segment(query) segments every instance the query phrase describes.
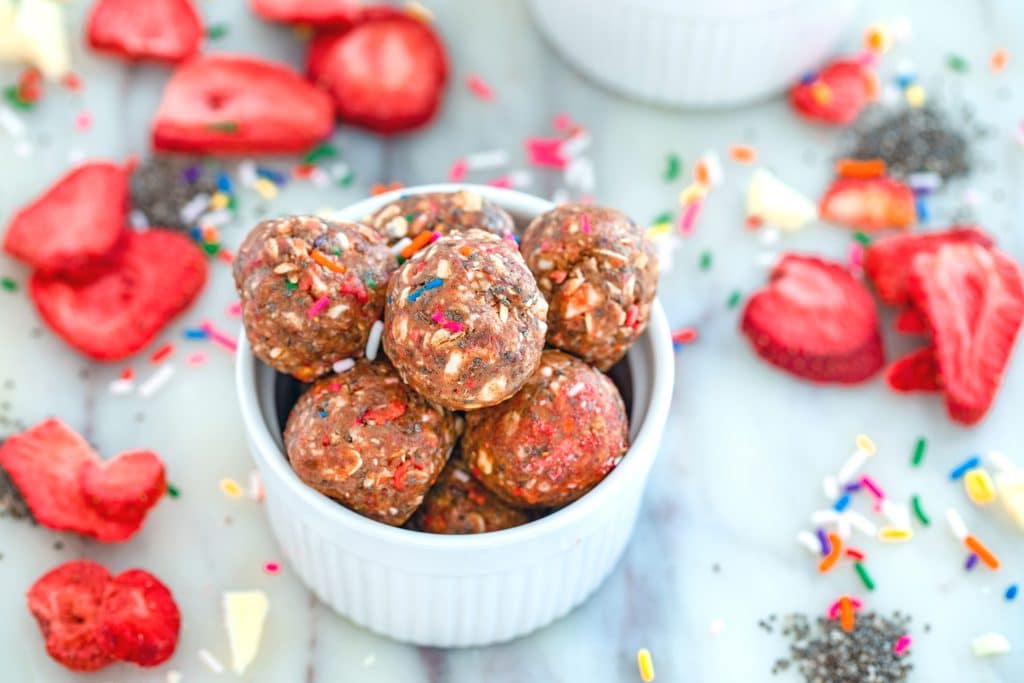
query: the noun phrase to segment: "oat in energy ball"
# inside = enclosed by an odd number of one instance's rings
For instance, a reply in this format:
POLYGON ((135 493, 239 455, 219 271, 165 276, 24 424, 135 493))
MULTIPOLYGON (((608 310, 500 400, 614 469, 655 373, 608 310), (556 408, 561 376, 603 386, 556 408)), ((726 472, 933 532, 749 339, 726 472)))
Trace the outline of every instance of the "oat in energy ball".
POLYGON ((394 259, 377 231, 356 223, 327 221, 312 216, 294 216, 260 222, 244 240, 234 262, 234 280, 240 297, 244 326, 254 354, 271 367, 307 382, 327 373, 336 361, 363 355, 371 327, 383 314, 387 282, 394 267, 394 259))
POLYGON ((495 203, 472 191, 464 190, 456 192, 442 192, 405 196, 387 204, 366 220, 367 224, 384 234, 389 244, 397 243, 404 239, 412 239, 424 232, 437 232, 444 234, 472 228, 478 228, 503 237, 514 235, 514 223, 510 215, 495 203))
POLYGON ((500 530, 525 524, 531 520, 531 515, 524 510, 511 507, 497 497, 471 476, 461 457, 453 455, 435 484, 426 495, 422 504, 410 520, 412 527, 420 531, 441 534, 474 534, 500 530))
POLYGON ((468 410, 499 403, 517 391, 536 369, 544 343, 547 306, 514 243, 476 228, 444 237, 418 252, 396 271, 389 285, 383 341, 385 351, 406 382, 428 399, 454 410, 468 410))
POLYGON ((453 414, 419 396, 403 383, 390 363, 360 360, 347 372, 326 377, 316 382, 301 396, 288 417, 284 434, 286 453, 293 469, 304 483, 361 515, 389 525, 400 526, 412 515, 438 477, 457 439, 456 419, 453 414))
POLYGON ((473 474, 493 492, 513 506, 536 508, 561 506, 576 500, 598 483, 618 464, 628 448, 628 424, 624 405, 618 390, 608 377, 577 358, 559 351, 545 350, 539 368, 516 395, 499 405, 468 413, 462 448, 467 463, 473 474))
POLYGON ((653 246, 645 239, 642 229, 620 211, 600 207, 569 204, 560 206, 536 218, 524 232, 521 251, 549 305, 547 343, 578 356, 602 370, 608 370, 621 358, 646 327, 658 280, 658 262, 653 246))

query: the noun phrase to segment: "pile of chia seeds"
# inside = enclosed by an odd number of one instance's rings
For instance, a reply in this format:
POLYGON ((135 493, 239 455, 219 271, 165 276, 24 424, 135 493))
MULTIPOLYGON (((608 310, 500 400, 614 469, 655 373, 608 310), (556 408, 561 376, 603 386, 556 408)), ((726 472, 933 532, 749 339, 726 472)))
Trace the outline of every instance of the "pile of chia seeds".
POLYGON ((200 193, 211 194, 217 191, 216 180, 216 170, 208 164, 204 164, 201 158, 175 155, 155 155, 138 166, 131 179, 132 206, 143 213, 151 226, 173 229, 187 230, 193 226, 184 223, 181 217, 181 209, 200 193))
POLYGON ((5 470, 0 467, 0 518, 8 517, 16 519, 33 518, 27 504, 21 494, 11 481, 5 470))
POLYGON ((820 617, 812 621, 806 615, 795 614, 787 616, 779 621, 773 616, 758 623, 767 632, 773 632, 776 627, 790 642, 790 657, 777 659, 772 668, 773 675, 795 668, 807 683, 896 683, 905 681, 912 668, 909 650, 899 655, 894 654, 893 647, 897 640, 908 633, 911 617, 897 612, 889 619, 872 612, 857 613, 854 629, 849 634, 843 631, 839 621, 820 617))

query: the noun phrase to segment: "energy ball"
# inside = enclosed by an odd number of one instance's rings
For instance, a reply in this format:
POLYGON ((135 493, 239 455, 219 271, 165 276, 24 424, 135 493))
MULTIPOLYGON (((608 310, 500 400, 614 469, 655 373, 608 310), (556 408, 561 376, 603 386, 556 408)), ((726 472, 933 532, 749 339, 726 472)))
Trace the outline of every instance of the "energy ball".
POLYGON ((426 495, 422 504, 410 520, 411 527, 420 531, 439 534, 475 534, 515 527, 531 521, 531 514, 521 509, 513 508, 499 499, 471 476, 460 456, 452 456, 435 484, 426 495))
POLYGON ((469 410, 499 403, 515 393, 537 368, 545 341, 547 306, 514 243, 481 230, 472 229, 443 237, 417 253, 396 271, 388 287, 383 343, 385 351, 406 383, 429 400, 454 410, 469 410))
POLYGON ((293 469, 304 483, 361 515, 389 525, 400 526, 412 515, 440 474, 457 439, 456 419, 453 414, 419 396, 403 383, 390 363, 359 360, 349 371, 329 376, 316 382, 301 396, 288 417, 284 434, 287 455, 293 469))
POLYGON ((327 221, 314 216, 293 216, 261 222, 256 225, 242 243, 233 265, 234 280, 240 299, 244 326, 254 354, 269 366, 303 381, 309 381, 329 372, 336 361, 363 355, 373 323, 381 318, 385 303, 387 282, 396 264, 382 237, 373 229, 356 223, 327 221))
POLYGON ((614 209, 581 205, 563 205, 539 216, 528 226, 522 240, 521 251, 549 305, 547 343, 580 357, 605 372, 622 358, 647 325, 658 278, 658 264, 654 248, 645 238, 642 230, 628 216, 614 209))
POLYGON ((478 228, 503 237, 514 234, 514 223, 510 215, 496 204, 469 190, 448 193, 440 192, 406 196, 387 204, 366 220, 367 224, 381 232, 391 246, 405 238, 412 239, 425 232, 436 232, 447 234, 471 228, 478 228))
POLYGON ((516 395, 501 404, 468 413, 462 448, 467 464, 475 476, 496 495, 515 507, 538 508, 562 506, 579 498, 601 481, 619 462, 628 449, 628 422, 623 401, 616 387, 608 377, 577 358, 556 350, 545 350, 539 368, 516 395))

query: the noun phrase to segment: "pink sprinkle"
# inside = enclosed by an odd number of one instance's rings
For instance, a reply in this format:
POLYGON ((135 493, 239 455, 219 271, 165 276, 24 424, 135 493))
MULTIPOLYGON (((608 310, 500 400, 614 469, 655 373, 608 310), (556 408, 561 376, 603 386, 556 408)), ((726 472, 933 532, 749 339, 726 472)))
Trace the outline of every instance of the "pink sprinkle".
POLYGON ((848 262, 851 268, 855 270, 861 270, 863 262, 864 247, 858 242, 852 242, 848 251, 848 262))
MULTIPOLYGON (((834 619, 838 617, 840 606, 841 608, 841 598, 831 604, 827 613, 829 619, 834 619)), ((859 609, 863 607, 863 602, 858 598, 854 596, 846 596, 849 600, 854 609, 859 609)))
POLYGON ((207 358, 206 354, 202 352, 193 353, 186 357, 186 364, 193 367, 201 365, 206 362, 207 358))
POLYGON ((462 182, 466 176, 468 169, 468 164, 466 160, 462 158, 459 158, 454 161, 449 170, 448 175, 448 180, 452 182, 462 182))
POLYGON ((441 238, 442 235, 443 234, 437 231, 433 231, 431 237, 430 243, 436 242, 437 240, 441 238))
POLYGON ((581 214, 581 224, 583 233, 588 234, 591 232, 591 227, 588 214, 581 214))
POLYGON ((572 119, 568 114, 560 113, 553 118, 553 125, 556 130, 561 131, 567 130, 573 126, 572 119))
POLYGON ((861 482, 865 488, 867 488, 876 499, 880 501, 886 497, 880 487, 867 475, 861 476, 861 482))
POLYGON ((443 327, 447 330, 454 333, 460 332, 464 329, 462 324, 458 322, 454 321, 444 321, 443 327))
POLYGON ((695 228, 695 223, 703 203, 699 201, 694 201, 685 206, 679 218, 679 229, 682 235, 691 235, 695 228))
POLYGON ((902 635, 895 643, 893 649, 894 654, 900 655, 907 650, 910 646, 912 642, 910 635, 902 635))
POLYGON ((204 330, 212 341, 233 352, 237 351, 237 342, 229 336, 220 331, 208 320, 203 320, 199 327, 204 330))
POLYGON ((331 391, 336 391, 340 390, 341 386, 339 383, 333 383, 327 388, 331 391))
POLYGON ((855 55, 854 60, 855 61, 862 66, 867 67, 873 67, 877 65, 879 60, 877 54, 870 50, 862 50, 859 54, 855 55))
POLYGON ((514 187, 510 176, 506 175, 492 180, 485 183, 489 186, 507 189, 514 187))
POLYGON ((264 564, 263 568, 265 572, 270 575, 275 575, 279 573, 280 569, 279 563, 271 561, 269 561, 264 564))
POLYGON ((229 305, 226 310, 227 315, 234 317, 239 317, 241 314, 241 301, 237 301, 230 304, 229 305))
POLYGON ((83 110, 76 115, 74 123, 75 129, 79 132, 83 132, 87 131, 91 128, 93 121, 93 117, 89 111, 83 110))
POLYGON ((568 160, 562 152, 562 138, 555 138, 528 137, 524 142, 529 162, 535 166, 552 168, 563 170, 568 166, 568 160))
POLYGON ((439 310, 435 310, 431 317, 434 322, 438 324, 442 324, 445 320, 443 313, 439 310))
POLYGON ((476 74, 470 74, 466 80, 466 84, 471 93, 479 99, 483 101, 493 101, 495 94, 491 86, 483 80, 483 78, 476 74))
POLYGON ((315 317, 326 308, 329 302, 329 298, 325 295, 320 297, 307 311, 307 315, 310 319, 315 317))

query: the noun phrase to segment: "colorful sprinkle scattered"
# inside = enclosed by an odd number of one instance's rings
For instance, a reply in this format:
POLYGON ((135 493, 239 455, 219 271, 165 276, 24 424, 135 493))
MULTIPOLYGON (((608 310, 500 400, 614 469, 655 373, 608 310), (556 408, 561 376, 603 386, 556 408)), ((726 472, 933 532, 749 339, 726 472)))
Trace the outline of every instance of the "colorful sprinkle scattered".
POLYGON ((307 316, 311 319, 316 317, 325 309, 326 309, 329 303, 329 299, 326 295, 321 297, 307 310, 307 316))
POLYGON ((1012 601, 1017 597, 1019 589, 1017 584, 1012 584, 1005 590, 1004 596, 1007 601, 1012 601))
POLYGON ((1010 643, 1006 637, 999 633, 991 632, 979 636, 972 640, 971 644, 972 652, 976 657, 985 657, 1007 653, 1011 651, 1011 647, 1010 643))
POLYGON ((964 540, 967 547, 978 556, 981 562, 991 569, 996 571, 1000 566, 1000 561, 982 542, 969 533, 964 540))
POLYGON ((825 573, 832 569, 842 554, 842 541, 838 535, 830 531, 827 535, 830 546, 829 552, 820 562, 818 567, 819 573, 825 573))
POLYGON ((701 271, 706 271, 710 269, 713 263, 713 253, 709 250, 703 250, 700 255, 699 264, 701 271))
POLYGON ((916 516, 923 526, 930 526, 930 519, 926 514, 923 509, 919 495, 912 495, 912 507, 916 516))
POLYGON ((982 506, 990 504, 996 500, 996 492, 995 485, 991 477, 986 470, 980 468, 976 468, 971 470, 964 475, 964 482, 965 490, 970 500, 976 505, 982 506))
POLYGON ((221 23, 217 24, 213 24, 206 27, 206 37, 211 40, 217 40, 227 35, 229 31, 228 25, 221 23))
POLYGON ((13 279, 9 277, 3 277, 0 281, 0 285, 5 291, 10 292, 17 292, 18 288, 17 282, 13 279))
POLYGON ((407 302, 414 302, 426 292, 437 288, 443 285, 443 279, 439 278, 434 278, 409 294, 407 298, 407 302))
POLYGON ((976 468, 981 464, 980 457, 976 455, 974 455, 956 466, 950 473, 950 480, 954 481, 960 479, 969 471, 976 468))
POLYGON ((200 649, 197 654, 202 662, 212 671, 216 674, 221 674, 224 670, 223 664, 211 653, 205 649, 200 649))
POLYGON ((637 662, 641 680, 645 683, 651 683, 655 678, 655 674, 652 657, 650 651, 646 648, 640 648, 637 653, 637 662))
POLYGON ((884 176, 886 173, 886 162, 882 159, 858 159, 844 158, 838 160, 835 164, 835 174, 842 177, 857 178, 875 178, 884 176))
POLYGON ((164 364, 148 379, 139 386, 139 395, 145 399, 153 395, 169 381, 174 375, 175 369, 172 364, 164 364))
POLYGON ((492 102, 495 98, 495 93, 493 89, 482 77, 477 74, 470 74, 466 79, 466 86, 473 95, 479 99, 486 102, 492 102))
POLYGON ((699 337, 696 329, 691 327, 678 330, 672 333, 672 341, 675 346, 685 345, 694 341, 699 337))
POLYGON ((873 591, 875 588, 875 582, 861 562, 854 563, 854 568, 866 590, 873 591))
POLYGON ((968 554, 965 563, 965 570, 969 571, 975 568, 979 560, 979 556, 973 552, 968 554))
POLYGON ((266 574, 271 575, 275 575, 279 573, 281 568, 279 563, 274 561, 268 561, 263 565, 263 569, 266 574))
POLYGON ((911 637, 907 635, 903 635, 894 643, 893 650, 893 654, 899 655, 907 651, 912 643, 911 637))
POLYGON ((219 487, 222 493, 226 496, 233 499, 240 498, 243 494, 243 489, 236 481, 230 478, 222 478, 219 483, 219 487))
POLYGON ((673 153, 667 156, 666 163, 666 168, 664 174, 664 178, 666 182, 672 182, 678 179, 681 173, 682 163, 680 157, 673 153))
POLYGON ((843 596, 840 600, 839 614, 841 627, 844 632, 849 633, 852 631, 855 625, 855 615, 852 603, 848 596, 843 596))
POLYGON ((957 54, 950 54, 947 58, 946 63, 949 69, 955 72, 964 73, 969 70, 969 62, 963 57, 957 54))
POLYGON ((916 442, 911 462, 912 466, 916 467, 920 466, 926 452, 927 442, 924 437, 920 437, 916 442))
POLYGON ((166 485, 166 490, 168 494, 171 498, 179 498, 181 494, 179 489, 172 483, 168 482, 166 485))
POLYGON ((173 343, 168 342, 153 352, 149 359, 150 363, 157 364, 161 362, 174 353, 174 347, 173 343))
POLYGON ((209 321, 202 321, 201 326, 202 330, 206 333, 209 339, 228 350, 233 352, 237 352, 237 342, 226 334, 220 331, 209 321))
POLYGON ((731 159, 739 163, 753 163, 757 158, 757 152, 752 146, 744 144, 736 144, 729 147, 728 152, 731 159))
POLYGON ((989 60, 989 65, 991 70, 996 73, 1003 71, 1007 66, 1009 59, 1009 54, 1007 50, 1003 48, 999 48, 992 53, 989 60))
POLYGON ((727 307, 731 309, 735 308, 739 303, 742 297, 742 294, 740 290, 734 290, 730 295, 727 301, 727 307))

